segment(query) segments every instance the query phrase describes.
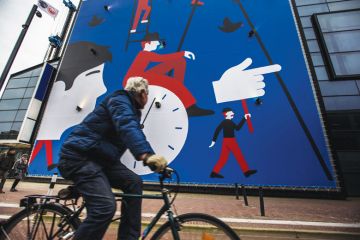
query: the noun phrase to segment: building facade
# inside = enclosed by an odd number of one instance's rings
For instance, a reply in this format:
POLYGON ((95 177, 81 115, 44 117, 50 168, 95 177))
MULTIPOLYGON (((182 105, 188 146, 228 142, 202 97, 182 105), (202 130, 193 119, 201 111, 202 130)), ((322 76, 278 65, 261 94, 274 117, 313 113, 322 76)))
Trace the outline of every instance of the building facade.
POLYGON ((319 86, 326 114, 324 118, 329 131, 331 143, 340 167, 345 185, 345 191, 350 195, 360 195, 360 1, 356 0, 296 0, 292 2, 296 7, 297 13, 300 21, 299 25, 303 34, 308 57, 312 60, 309 61, 310 67, 319 86))
MULTIPOLYGON (((323 119, 328 131, 331 148, 336 161, 341 181, 346 193, 351 196, 360 196, 360 59, 360 0, 291 0, 308 61, 309 69, 316 84, 315 88, 321 96, 319 104, 323 111, 323 119)), ((5 144, 19 142, 19 133, 27 111, 35 86, 31 85, 31 81, 38 81, 43 65, 12 75, 0 101, 0 134, 1 142, 5 144)), ((29 144, 34 144, 34 139, 30 139, 29 144)))

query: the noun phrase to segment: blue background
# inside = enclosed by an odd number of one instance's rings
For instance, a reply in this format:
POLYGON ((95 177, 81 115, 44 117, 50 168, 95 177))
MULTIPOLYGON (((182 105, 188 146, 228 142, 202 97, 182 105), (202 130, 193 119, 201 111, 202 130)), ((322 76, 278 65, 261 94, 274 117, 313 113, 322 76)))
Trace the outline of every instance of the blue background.
MULTIPOLYGON (((196 61, 187 60, 185 86, 191 91, 200 107, 215 110, 215 115, 189 119, 189 132, 184 148, 170 166, 179 171, 183 182, 210 184, 232 184, 236 182, 241 184, 301 187, 315 187, 336 188, 336 180, 328 181, 319 163, 274 74, 265 75, 266 90, 262 106, 256 106, 253 100, 247 100, 255 132, 250 134, 246 125, 236 133, 238 143, 251 169, 257 169, 258 173, 246 179, 232 154, 221 172, 225 179, 211 179, 209 175, 217 161, 220 154, 222 138, 222 132, 214 148, 209 148, 215 129, 224 118, 221 112, 224 107, 231 107, 235 113, 234 121, 238 122, 244 113, 240 101, 230 103, 216 104, 211 81, 218 80, 224 71, 249 57, 254 60, 250 68, 261 67, 269 64, 255 37, 249 38, 248 33, 251 29, 248 25, 237 4, 231 0, 218 1, 214 0, 203 0, 205 5, 197 8, 182 48, 195 53, 196 61), (223 24, 225 16, 235 22, 242 21, 245 26, 232 33, 224 33, 217 28, 223 24)), ((288 88, 320 151, 335 179, 334 170, 331 164, 310 80, 306 67, 289 2, 285 0, 243 0, 242 2, 274 62, 283 66, 280 74, 288 88)), ((96 1, 90 0, 83 2, 70 42, 87 41, 109 47, 114 59, 105 65, 104 80, 109 92, 99 98, 98 102, 111 92, 122 87, 123 76, 141 48, 139 43, 130 43, 127 52, 125 46, 135 1, 131 0, 96 1), (88 25, 94 15, 104 19, 103 23, 93 28, 88 25), (111 5, 110 12, 104 10, 104 4, 111 5)), ((150 32, 158 32, 166 41, 166 47, 157 53, 171 53, 176 51, 191 10, 190 0, 152 0, 152 10, 150 18, 150 32)), ((30 166, 31 174, 51 175, 46 169, 44 148, 30 166)), ((67 129, 61 140, 53 142, 55 162, 62 142, 71 129, 67 129)), ((157 176, 153 174, 144 176, 145 180, 157 180, 157 176)), ((142 34, 133 34, 131 39, 142 38, 142 34)), ((144 26, 139 24, 138 31, 144 26)))

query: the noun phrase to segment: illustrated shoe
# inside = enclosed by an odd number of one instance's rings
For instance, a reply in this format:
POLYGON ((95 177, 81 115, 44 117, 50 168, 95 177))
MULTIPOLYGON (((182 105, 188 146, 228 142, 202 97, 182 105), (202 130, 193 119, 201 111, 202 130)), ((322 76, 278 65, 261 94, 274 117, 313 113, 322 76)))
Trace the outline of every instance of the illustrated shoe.
POLYGON ((131 28, 130 33, 135 33, 136 31, 136 29, 132 29, 131 28))
POLYGON ((205 3, 199 0, 196 2, 196 0, 192 0, 191 5, 203 6, 204 4, 205 3))
POLYGON ((211 178, 223 178, 225 177, 220 174, 215 172, 211 172, 210 177, 211 178))
POLYGON ((12 188, 11 187, 10 192, 17 192, 18 190, 12 188))
POLYGON ((198 116, 203 116, 210 115, 214 114, 214 111, 200 108, 195 104, 191 106, 186 109, 187 113, 189 117, 198 116))
POLYGON ((142 20, 141 23, 148 23, 148 19, 144 20, 142 20))
POLYGON ((245 177, 248 177, 258 172, 256 171, 258 170, 249 170, 244 173, 245 177))

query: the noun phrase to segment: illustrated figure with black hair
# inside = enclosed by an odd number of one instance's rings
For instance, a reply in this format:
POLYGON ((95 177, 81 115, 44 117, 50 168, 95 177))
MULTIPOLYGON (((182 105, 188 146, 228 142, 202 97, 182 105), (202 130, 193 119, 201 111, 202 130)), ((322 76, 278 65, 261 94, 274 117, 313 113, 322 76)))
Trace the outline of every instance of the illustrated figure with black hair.
POLYGON ((160 40, 158 33, 147 33, 141 42, 143 50, 138 53, 130 67, 124 79, 123 85, 125 85, 128 77, 139 76, 146 78, 149 82, 150 85, 155 85, 163 87, 173 92, 181 100, 185 107, 189 116, 203 116, 210 115, 214 113, 212 110, 202 109, 196 105, 196 100, 190 91, 185 87, 184 82, 186 67, 187 62, 185 58, 195 60, 195 54, 189 51, 183 51, 167 54, 159 54, 154 52, 160 47, 164 45, 160 40), (159 63, 151 68, 147 67, 152 63, 159 63), (172 72, 172 76, 170 76, 169 72, 172 72))
POLYGON ((107 89, 104 83, 103 74, 105 63, 112 60, 112 55, 108 47, 98 45, 91 42, 81 41, 69 45, 65 53, 64 60, 60 68, 59 75, 53 85, 44 114, 39 131, 36 138, 37 140, 29 161, 30 165, 38 155, 41 149, 45 148, 45 153, 49 171, 56 166, 53 161, 53 152, 52 141, 59 140, 64 132, 69 128, 81 122, 95 107, 97 98, 105 93, 107 89))
POLYGON ((16 150, 13 148, 9 148, 7 151, 7 152, 1 154, 0 157, 0 176, 1 180, 0 187, 0 193, 6 193, 3 191, 3 187, 5 183, 10 170, 13 166, 15 162, 15 160, 16 150))
POLYGON ((245 123, 247 118, 249 118, 252 116, 249 114, 245 114, 244 116, 238 124, 235 124, 232 120, 235 115, 231 108, 224 108, 222 112, 225 118, 218 126, 215 131, 211 144, 208 148, 212 148, 215 144, 217 139, 220 132, 223 131, 223 142, 220 157, 218 161, 214 167, 210 175, 211 178, 224 178, 224 176, 220 174, 221 169, 223 168, 227 161, 231 152, 233 153, 245 176, 245 177, 249 177, 257 172, 257 170, 251 170, 248 165, 235 138, 235 131, 239 131, 245 123))

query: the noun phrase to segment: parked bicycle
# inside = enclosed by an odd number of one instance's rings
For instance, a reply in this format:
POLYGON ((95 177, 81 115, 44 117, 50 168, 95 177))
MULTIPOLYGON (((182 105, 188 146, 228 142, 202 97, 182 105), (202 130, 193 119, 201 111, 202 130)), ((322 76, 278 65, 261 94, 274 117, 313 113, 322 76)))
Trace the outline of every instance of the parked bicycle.
MULTIPOLYGON (((73 237, 76 230, 79 226, 81 222, 80 217, 83 213, 85 206, 84 200, 78 206, 78 201, 81 196, 73 185, 59 191, 58 195, 54 196, 42 195, 29 195, 20 201, 20 206, 25 208, 14 215, 4 224, 0 233, 0 239, 9 240, 20 240, 25 239, 30 240, 47 239, 45 240, 60 239, 65 240, 73 237)), ((179 187, 179 175, 172 169, 168 168, 159 175, 160 189, 161 194, 149 195, 138 195, 119 193, 115 193, 116 201, 123 201, 123 198, 161 199, 165 202, 156 215, 143 231, 141 239, 146 239, 155 240, 159 239, 166 240, 190 240, 213 240, 217 239, 226 240, 239 240, 238 235, 229 226, 219 219, 211 215, 200 213, 188 213, 176 216, 171 208, 176 198, 179 187), (173 191, 171 191, 165 186, 164 181, 171 178, 175 174, 177 182, 173 191), (155 229, 158 222, 165 213, 167 217, 167 221, 155 229), (150 235, 153 229, 154 234, 150 235)), ((113 222, 121 219, 121 217, 112 219, 113 222)), ((126 205, 126 202, 121 203, 126 205)))

